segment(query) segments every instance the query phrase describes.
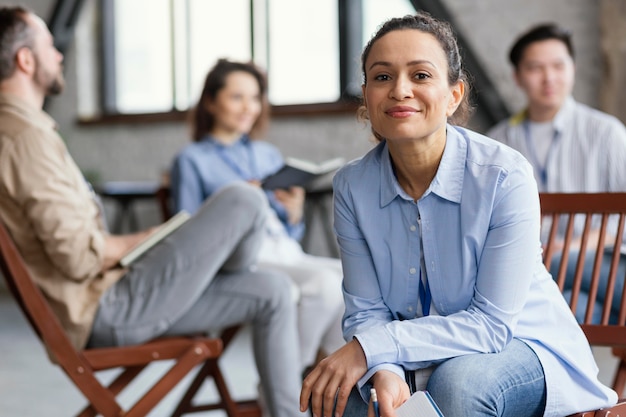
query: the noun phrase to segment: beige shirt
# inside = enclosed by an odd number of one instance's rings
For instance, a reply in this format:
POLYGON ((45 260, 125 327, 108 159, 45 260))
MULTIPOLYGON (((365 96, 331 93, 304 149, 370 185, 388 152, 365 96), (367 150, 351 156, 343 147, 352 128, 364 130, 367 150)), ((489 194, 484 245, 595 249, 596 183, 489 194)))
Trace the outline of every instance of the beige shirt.
POLYGON ((99 209, 79 169, 69 154, 64 142, 56 131, 54 120, 42 110, 32 107, 15 96, 0 93, 0 217, 8 229, 26 263, 30 273, 47 298, 73 344, 81 349, 87 342, 101 294, 124 274, 122 269, 114 269, 101 274, 104 253, 105 228, 100 216, 99 209))

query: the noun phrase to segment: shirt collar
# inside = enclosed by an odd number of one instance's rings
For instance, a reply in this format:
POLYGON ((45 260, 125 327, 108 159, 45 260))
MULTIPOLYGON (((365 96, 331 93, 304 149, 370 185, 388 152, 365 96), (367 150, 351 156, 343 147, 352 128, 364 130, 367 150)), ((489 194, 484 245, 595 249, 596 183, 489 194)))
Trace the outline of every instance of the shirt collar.
MULTIPOLYGON (((565 100, 552 121, 554 130, 559 133, 564 129, 567 124, 571 122, 571 117, 573 116, 576 103, 572 96, 568 96, 565 100)), ((516 114, 509 119, 509 126, 517 126, 528 121, 528 110, 527 108, 516 114)))
POLYGON ((0 107, 9 107, 16 113, 30 122, 48 129, 58 130, 58 125, 54 119, 40 108, 33 107, 27 102, 15 95, 3 93, 0 93, 0 107))
MULTIPOLYGON (((422 198, 431 192, 443 198, 456 203, 460 203, 461 199, 467 154, 467 136, 460 129, 447 124, 446 145, 436 175, 422 198)), ((398 196, 404 199, 411 199, 400 186, 394 173, 386 141, 379 145, 381 149, 381 160, 380 169, 381 183, 380 200, 381 206, 386 206, 398 196)))
POLYGON ((220 142, 214 138, 211 134, 206 134, 206 135, 202 137, 201 142, 210 143, 211 143, 218 147, 224 148, 228 148, 232 146, 241 144, 246 145, 248 145, 251 141, 250 137, 246 134, 242 135, 240 139, 236 141, 229 145, 225 145, 220 142))
POLYGON ((553 120, 553 126, 556 132, 562 132, 566 125, 571 122, 571 117, 573 116, 576 105, 574 99, 570 96, 568 96, 561 107, 556 115, 553 120))

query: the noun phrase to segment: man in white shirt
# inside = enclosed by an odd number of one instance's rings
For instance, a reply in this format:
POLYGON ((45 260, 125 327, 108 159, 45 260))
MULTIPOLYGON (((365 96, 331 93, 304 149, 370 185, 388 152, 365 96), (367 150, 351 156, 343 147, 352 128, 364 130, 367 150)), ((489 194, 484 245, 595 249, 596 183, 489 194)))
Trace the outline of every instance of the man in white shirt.
POLYGON ((520 151, 533 165, 539 190, 549 192, 611 192, 626 191, 626 130, 621 122, 614 117, 577 102, 572 97, 575 75, 574 52, 569 32, 552 24, 536 26, 521 36, 512 47, 509 58, 514 68, 514 79, 527 98, 527 107, 516 115, 499 123, 486 134, 520 151))
MULTIPOLYGON (((575 75, 574 52, 570 32, 553 24, 542 24, 521 35, 510 50, 509 59, 514 69, 514 79, 527 98, 527 107, 508 119, 502 121, 488 131, 486 135, 519 150, 533 165, 539 192, 626 192, 626 128, 617 118, 575 101, 572 97, 575 75)), ((558 266, 558 262, 553 261, 553 265, 558 266)), ((591 267, 592 261, 586 263, 591 267)))

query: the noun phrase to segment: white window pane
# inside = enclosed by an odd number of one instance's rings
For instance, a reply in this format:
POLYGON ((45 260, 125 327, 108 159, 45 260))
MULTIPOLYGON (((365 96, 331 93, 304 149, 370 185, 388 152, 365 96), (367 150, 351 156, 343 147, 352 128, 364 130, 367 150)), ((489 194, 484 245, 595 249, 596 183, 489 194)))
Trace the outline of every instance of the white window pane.
POLYGON ((387 20, 394 17, 402 17, 409 14, 415 14, 415 9, 409 0, 363 0, 363 45, 364 47, 381 25, 387 20))
POLYGON ((169 0, 116 0, 115 5, 115 19, 116 29, 115 48, 117 109, 123 113, 154 112, 171 110, 173 101, 172 86, 172 67, 169 0), (140 25, 137 17, 141 16, 140 25))
POLYGON ((190 13, 189 18, 190 40, 189 44, 190 62, 191 105, 194 105, 201 92, 207 72, 216 62, 220 58, 246 62, 251 60, 250 7, 249 0, 231 0, 219 2, 219 7, 216 8, 217 2, 204 0, 189 0, 190 13))
POLYGON ((174 68, 174 109, 184 111, 190 106, 190 87, 188 66, 189 64, 189 51, 187 47, 189 41, 188 18, 188 12, 186 2, 180 1, 176 1, 172 3, 174 48, 173 52, 174 56, 173 64, 174 68))
POLYGON ((274 105, 325 102, 332 102, 338 100, 340 96, 339 71, 339 45, 337 0, 270 0, 269 5, 269 99, 274 105))

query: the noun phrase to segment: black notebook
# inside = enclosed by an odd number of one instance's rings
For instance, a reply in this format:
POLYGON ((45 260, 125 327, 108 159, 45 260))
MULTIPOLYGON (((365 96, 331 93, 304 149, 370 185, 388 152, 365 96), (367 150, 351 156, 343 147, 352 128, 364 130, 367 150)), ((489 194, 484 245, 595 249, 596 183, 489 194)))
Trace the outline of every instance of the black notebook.
POLYGON ((285 164, 275 173, 268 176, 262 182, 262 187, 269 190, 278 189, 287 189, 293 186, 305 186, 314 180, 320 177, 335 171, 344 164, 344 158, 335 158, 318 164, 304 160, 290 157, 285 159, 285 164))

